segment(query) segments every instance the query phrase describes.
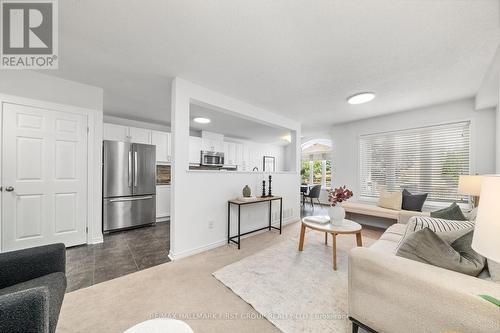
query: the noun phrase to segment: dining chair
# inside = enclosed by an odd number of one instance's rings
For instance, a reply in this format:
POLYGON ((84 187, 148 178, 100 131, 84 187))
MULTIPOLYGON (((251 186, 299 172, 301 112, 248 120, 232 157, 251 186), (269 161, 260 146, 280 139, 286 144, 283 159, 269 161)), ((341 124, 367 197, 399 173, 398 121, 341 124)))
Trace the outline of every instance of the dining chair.
POLYGON ((309 198, 313 209, 314 211, 314 205, 313 198, 314 200, 315 198, 319 205, 320 203, 319 198, 321 189, 321 185, 315 185, 310 189, 308 194, 304 194, 305 199, 306 198, 309 198))

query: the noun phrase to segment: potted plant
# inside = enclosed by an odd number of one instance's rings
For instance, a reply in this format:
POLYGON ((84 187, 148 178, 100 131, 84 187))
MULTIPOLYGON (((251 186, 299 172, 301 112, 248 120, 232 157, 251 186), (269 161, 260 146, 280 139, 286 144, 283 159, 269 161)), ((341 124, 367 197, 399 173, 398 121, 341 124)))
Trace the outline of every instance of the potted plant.
POLYGON ((334 189, 329 190, 329 200, 330 206, 329 210, 330 222, 335 225, 341 225, 345 217, 345 209, 339 204, 347 200, 353 196, 353 192, 351 190, 347 189, 345 185, 344 186, 334 189))

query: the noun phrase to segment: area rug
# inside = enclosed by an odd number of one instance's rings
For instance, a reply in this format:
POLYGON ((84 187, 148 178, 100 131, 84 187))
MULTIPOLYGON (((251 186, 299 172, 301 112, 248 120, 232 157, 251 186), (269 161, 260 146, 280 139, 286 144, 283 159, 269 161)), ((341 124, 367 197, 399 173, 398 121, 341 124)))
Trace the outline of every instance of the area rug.
POLYGON ((288 239, 235 263, 224 267, 212 274, 221 282, 253 307, 257 311, 285 333, 303 332, 349 332, 350 324, 347 315, 347 252, 337 248, 338 271, 332 271, 332 246, 326 246, 320 241, 306 241, 303 253, 297 251, 297 241, 288 239))

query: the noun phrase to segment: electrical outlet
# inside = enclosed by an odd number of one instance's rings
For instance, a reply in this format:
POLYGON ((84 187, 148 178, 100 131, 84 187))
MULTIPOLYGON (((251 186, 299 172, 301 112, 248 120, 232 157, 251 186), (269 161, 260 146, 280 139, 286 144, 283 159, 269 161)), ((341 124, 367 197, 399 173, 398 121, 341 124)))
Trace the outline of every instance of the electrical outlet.
POLYGON ((214 227, 214 221, 213 220, 209 220, 208 223, 208 227, 209 229, 213 229, 214 227))

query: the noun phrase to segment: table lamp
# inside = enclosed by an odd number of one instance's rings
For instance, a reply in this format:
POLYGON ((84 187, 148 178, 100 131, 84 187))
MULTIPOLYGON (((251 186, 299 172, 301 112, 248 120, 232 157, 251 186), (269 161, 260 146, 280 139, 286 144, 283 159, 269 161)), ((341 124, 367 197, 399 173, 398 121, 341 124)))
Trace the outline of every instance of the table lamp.
POLYGON ((472 197, 472 202, 473 208, 477 207, 479 203, 479 198, 481 191, 481 186, 482 176, 478 175, 459 175, 458 194, 468 195, 472 197))
MULTIPOLYGON (((481 202, 478 208, 472 243, 472 249, 492 261, 500 262, 500 207, 499 203, 500 195, 500 177, 490 176, 485 176, 482 181, 481 188, 481 202)), ((500 300, 488 295, 478 295, 482 298, 500 307, 500 300)))
POLYGON ((484 176, 481 188, 481 202, 478 208, 472 244, 472 248, 477 252, 485 257, 497 262, 500 262, 500 183, 500 177, 490 176, 484 176))

